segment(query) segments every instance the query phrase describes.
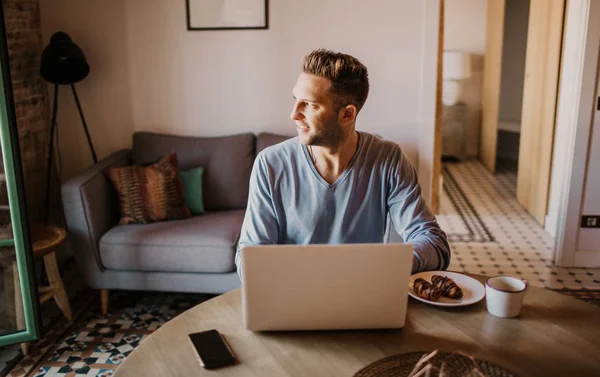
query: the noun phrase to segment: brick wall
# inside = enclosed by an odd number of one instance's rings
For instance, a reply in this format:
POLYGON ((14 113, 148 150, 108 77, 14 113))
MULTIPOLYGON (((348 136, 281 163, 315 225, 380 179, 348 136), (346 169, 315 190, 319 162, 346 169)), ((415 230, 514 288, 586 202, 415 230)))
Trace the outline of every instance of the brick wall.
MULTIPOLYGON (((22 163, 25 183, 29 217, 31 222, 43 222, 47 155, 49 139, 50 120, 47 83, 43 81, 39 73, 39 65, 41 53, 45 44, 42 40, 41 33, 39 5, 39 0, 2 0, 4 8, 5 25, 7 36, 11 73, 22 163)), ((58 182, 54 178, 53 191, 53 203, 58 203, 58 182)), ((53 204, 52 217, 56 217, 58 207, 53 204)))

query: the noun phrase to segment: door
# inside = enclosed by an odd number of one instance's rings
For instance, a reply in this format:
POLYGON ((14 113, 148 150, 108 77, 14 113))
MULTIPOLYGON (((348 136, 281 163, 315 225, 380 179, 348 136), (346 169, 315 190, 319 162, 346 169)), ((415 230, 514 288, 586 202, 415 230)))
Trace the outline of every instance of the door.
POLYGON ((441 177, 442 169, 443 132, 443 107, 442 103, 443 67, 443 51, 444 29, 444 12, 445 0, 440 0, 439 5, 439 23, 438 38, 437 61, 436 101, 435 114, 433 159, 431 195, 431 211, 436 214, 440 212, 441 177))
MULTIPOLYGON (((16 121, 5 28, 3 21, 0 27, 0 139, 2 160, 0 166, 0 273, 2 277, 0 289, 0 346, 34 340, 39 336, 40 327, 37 294, 34 276, 31 244, 26 210, 24 186, 20 156, 18 131, 16 121)), ((0 18, 4 20, 3 9, 0 5, 0 18)))
POLYGON ((483 164, 494 174, 496 166, 497 140, 500 99, 504 28, 505 0, 494 0, 487 2, 487 16, 486 39, 483 73, 482 104, 482 119, 480 143, 480 158, 483 164))
POLYGON ((522 112, 517 189, 517 199, 543 227, 545 220, 549 191, 552 152, 562 44, 565 0, 531 0, 530 5, 522 112))

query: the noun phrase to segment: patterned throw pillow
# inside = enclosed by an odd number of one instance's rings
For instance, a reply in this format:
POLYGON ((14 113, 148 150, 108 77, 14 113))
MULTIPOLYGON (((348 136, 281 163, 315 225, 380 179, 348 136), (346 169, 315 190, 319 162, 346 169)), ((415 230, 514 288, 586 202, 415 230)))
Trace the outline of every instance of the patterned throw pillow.
POLYGON ((111 168, 106 171, 119 195, 121 219, 119 224, 143 224, 167 220, 185 219, 191 217, 190 211, 184 201, 183 188, 178 172, 178 161, 175 153, 170 153, 154 164, 147 166, 130 166, 111 168))

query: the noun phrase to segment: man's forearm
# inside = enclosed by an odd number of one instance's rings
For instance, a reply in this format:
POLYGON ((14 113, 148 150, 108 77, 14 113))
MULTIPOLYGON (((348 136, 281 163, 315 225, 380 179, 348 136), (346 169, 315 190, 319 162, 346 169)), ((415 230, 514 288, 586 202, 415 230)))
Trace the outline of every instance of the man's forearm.
POLYGON ((444 233, 440 228, 429 228, 407 242, 412 244, 414 246, 415 260, 413 264, 413 273, 422 271, 433 270, 443 270, 448 268, 450 261, 451 252, 444 233))

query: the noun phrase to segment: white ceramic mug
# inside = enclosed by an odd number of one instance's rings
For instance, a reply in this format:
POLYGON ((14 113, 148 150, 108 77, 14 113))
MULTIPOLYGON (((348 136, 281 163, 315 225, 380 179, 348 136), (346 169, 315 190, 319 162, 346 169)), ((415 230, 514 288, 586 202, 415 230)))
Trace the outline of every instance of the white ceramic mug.
POLYGON ((519 315, 528 287, 527 281, 512 277, 504 276, 497 276, 488 279, 486 282, 486 300, 488 312, 499 317, 515 317, 519 315))

